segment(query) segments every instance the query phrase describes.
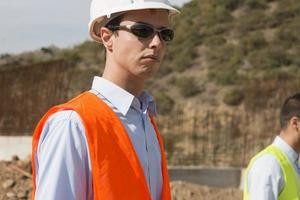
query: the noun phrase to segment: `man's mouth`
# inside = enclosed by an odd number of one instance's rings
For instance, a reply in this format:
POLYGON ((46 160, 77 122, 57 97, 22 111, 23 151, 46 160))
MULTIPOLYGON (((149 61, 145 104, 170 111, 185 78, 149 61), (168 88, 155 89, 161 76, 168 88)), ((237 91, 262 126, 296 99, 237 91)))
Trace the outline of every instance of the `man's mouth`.
POLYGON ((145 58, 151 59, 157 62, 161 61, 160 60, 158 56, 154 55, 149 55, 142 57, 145 58))

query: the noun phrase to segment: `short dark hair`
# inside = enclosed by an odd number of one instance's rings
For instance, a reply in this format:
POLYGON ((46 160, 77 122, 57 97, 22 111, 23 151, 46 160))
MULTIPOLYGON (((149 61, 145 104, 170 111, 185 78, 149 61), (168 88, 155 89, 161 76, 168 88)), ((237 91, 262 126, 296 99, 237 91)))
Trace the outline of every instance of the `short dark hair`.
POLYGON ((123 18, 123 15, 120 15, 116 17, 109 21, 105 26, 105 27, 112 26, 119 26, 123 18))
POLYGON ((285 129, 287 127, 289 120, 293 117, 300 117, 300 93, 297 93, 287 98, 284 102, 281 109, 280 114, 280 123, 281 129, 285 129))

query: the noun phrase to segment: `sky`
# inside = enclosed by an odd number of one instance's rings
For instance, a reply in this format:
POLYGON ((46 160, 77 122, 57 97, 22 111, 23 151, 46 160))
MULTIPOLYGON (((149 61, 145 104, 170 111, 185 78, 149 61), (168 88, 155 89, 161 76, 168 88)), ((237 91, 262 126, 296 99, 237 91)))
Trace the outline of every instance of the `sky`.
MULTIPOLYGON (((88 28, 90 0, 86 1, 87 0, 0 0, 0 54, 10 53, 15 54, 26 51, 30 51, 53 45, 60 47, 71 47, 88 39, 88 28)), ((191 0, 168 0, 174 5, 180 6, 191 0)))

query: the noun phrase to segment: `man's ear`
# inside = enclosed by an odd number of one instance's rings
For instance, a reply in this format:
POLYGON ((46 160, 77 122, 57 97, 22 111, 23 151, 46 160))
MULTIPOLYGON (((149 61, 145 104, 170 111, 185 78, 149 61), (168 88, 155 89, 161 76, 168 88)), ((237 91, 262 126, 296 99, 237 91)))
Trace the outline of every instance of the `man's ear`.
POLYGON ((290 123, 289 121, 291 127, 296 130, 299 131, 300 129, 300 118, 295 116, 294 116, 290 119, 290 123))
POLYGON ((113 32, 107 28, 106 27, 102 27, 101 26, 100 31, 99 33, 103 44, 108 51, 112 51, 113 41, 113 32))

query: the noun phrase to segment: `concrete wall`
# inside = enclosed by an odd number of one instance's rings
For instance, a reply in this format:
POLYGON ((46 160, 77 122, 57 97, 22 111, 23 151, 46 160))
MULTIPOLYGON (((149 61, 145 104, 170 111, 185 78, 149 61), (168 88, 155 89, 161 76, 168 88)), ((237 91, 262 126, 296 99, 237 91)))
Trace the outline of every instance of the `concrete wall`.
POLYGON ((169 169, 169 174, 171 181, 185 181, 201 185, 205 185, 215 187, 222 187, 226 188, 227 187, 238 188, 242 189, 243 187, 243 170, 239 168, 223 168, 217 167, 219 168, 205 167, 197 166, 193 167, 185 166, 178 166, 174 167, 170 166, 169 169))
POLYGON ((0 136, 0 160, 11 160, 11 158, 13 155, 17 155, 20 159, 23 159, 30 155, 31 155, 31 136, 0 136))

